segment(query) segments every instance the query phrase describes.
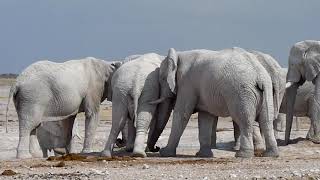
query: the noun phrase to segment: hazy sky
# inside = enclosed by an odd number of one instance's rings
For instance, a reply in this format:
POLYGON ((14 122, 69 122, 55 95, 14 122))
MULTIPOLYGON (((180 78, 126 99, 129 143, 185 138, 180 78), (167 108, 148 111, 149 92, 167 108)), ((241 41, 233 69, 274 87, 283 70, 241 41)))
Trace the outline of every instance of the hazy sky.
POLYGON ((57 62, 90 56, 106 59, 118 59, 129 55, 155 52, 165 55, 170 47, 180 50, 203 48, 216 50, 235 46, 263 51, 274 56, 283 66, 287 66, 287 60, 289 49, 295 42, 307 39, 320 40, 320 0, 194 0, 115 0, 111 1, 103 0, 0 0, 0 73, 7 73, 11 72, 18 73, 33 62, 46 59, 57 62))

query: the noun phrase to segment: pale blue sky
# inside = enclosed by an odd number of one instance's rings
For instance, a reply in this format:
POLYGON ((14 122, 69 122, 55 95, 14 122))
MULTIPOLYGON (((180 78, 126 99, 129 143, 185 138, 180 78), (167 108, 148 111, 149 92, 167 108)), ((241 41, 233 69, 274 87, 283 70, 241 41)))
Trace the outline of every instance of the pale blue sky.
POLYGON ((165 55, 170 47, 180 50, 203 48, 216 50, 235 46, 263 51, 272 55, 279 61, 281 65, 286 66, 289 49, 295 42, 307 39, 320 40, 320 0, 314 0, 192 0, 129 0, 125 1, 119 0, 115 1, 99 0, 0 0, 0 73, 7 73, 11 72, 18 73, 35 61, 46 59, 57 62, 90 56, 106 59, 118 59, 129 55, 153 52, 165 55))

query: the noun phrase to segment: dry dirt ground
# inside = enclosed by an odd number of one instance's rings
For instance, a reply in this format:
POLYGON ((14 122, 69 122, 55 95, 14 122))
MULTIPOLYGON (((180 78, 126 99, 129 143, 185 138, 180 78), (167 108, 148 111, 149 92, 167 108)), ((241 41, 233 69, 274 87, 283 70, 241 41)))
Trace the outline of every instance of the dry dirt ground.
MULTIPOLYGON (((96 138, 95 149, 96 153, 88 154, 83 156, 75 155, 56 159, 52 158, 50 161, 43 158, 37 158, 22 160, 15 159, 16 150, 18 139, 18 125, 16 113, 12 103, 11 102, 9 113, 9 133, 5 133, 5 112, 11 80, 2 79, 0 82, 0 179, 316 179, 320 178, 320 145, 314 144, 304 139, 310 122, 306 119, 302 119, 302 124, 299 131, 293 131, 292 136, 294 140, 293 144, 286 146, 280 146, 280 158, 269 158, 257 157, 249 159, 234 158, 235 153, 232 149, 233 143, 233 138, 232 124, 230 118, 225 118, 219 121, 218 128, 219 128, 217 144, 218 148, 213 150, 215 158, 204 159, 193 157, 199 148, 197 124, 196 116, 192 117, 182 137, 177 151, 178 157, 174 158, 161 158, 158 153, 149 153, 147 158, 130 158, 128 153, 124 153, 121 149, 117 152, 121 157, 110 159, 100 158, 99 153, 104 147, 111 124, 110 120, 111 116, 110 112, 111 108, 109 103, 103 103, 101 110, 101 119, 96 138)), ((158 143, 158 146, 163 147, 167 142, 171 126, 170 121, 158 143)), ((80 114, 78 118, 82 137, 84 133, 84 122, 83 115, 80 114)), ((77 143, 77 150, 80 151, 84 139, 79 139, 77 143)), ((279 138, 283 139, 285 133, 281 133, 279 138)))

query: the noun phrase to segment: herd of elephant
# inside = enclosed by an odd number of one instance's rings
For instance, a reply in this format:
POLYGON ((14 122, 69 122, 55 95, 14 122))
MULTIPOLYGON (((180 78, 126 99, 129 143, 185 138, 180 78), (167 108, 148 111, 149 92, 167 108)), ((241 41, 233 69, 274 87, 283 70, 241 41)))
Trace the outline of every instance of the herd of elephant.
POLYGON ((261 52, 236 48, 224 49, 219 51, 203 50, 177 51, 173 48, 169 49, 167 57, 153 53, 131 56, 122 61, 108 62, 90 57, 80 60, 72 60, 61 63, 56 63, 48 61, 39 61, 26 68, 17 78, 16 82, 10 89, 9 103, 12 96, 17 111, 19 122, 19 141, 17 149, 17 158, 33 158, 35 152, 34 145, 39 142, 44 158, 47 154, 47 150, 64 147, 69 151, 69 146, 74 134, 74 121, 77 113, 85 112, 85 135, 82 153, 88 153, 93 151, 94 138, 99 121, 99 111, 100 103, 106 99, 112 102, 112 126, 104 149, 100 155, 111 157, 118 136, 121 131, 126 150, 132 152, 133 156, 146 157, 146 151, 158 151, 162 157, 171 157, 176 156, 176 150, 184 130, 192 114, 198 112, 198 123, 200 150, 195 154, 200 157, 213 157, 212 149, 216 143, 216 133, 218 117, 231 117, 234 123, 236 147, 236 157, 253 157, 255 150, 264 150, 263 156, 270 157, 278 157, 279 153, 275 133, 284 119, 283 114, 286 114, 286 121, 285 144, 289 143, 293 116, 309 116, 312 124, 306 137, 314 143, 320 143, 320 77, 316 75, 320 72, 320 41, 306 40, 294 44, 289 53, 288 70, 281 67, 275 59, 269 55, 261 52), (169 119, 173 111, 172 127, 166 147, 160 149, 155 146, 169 119))

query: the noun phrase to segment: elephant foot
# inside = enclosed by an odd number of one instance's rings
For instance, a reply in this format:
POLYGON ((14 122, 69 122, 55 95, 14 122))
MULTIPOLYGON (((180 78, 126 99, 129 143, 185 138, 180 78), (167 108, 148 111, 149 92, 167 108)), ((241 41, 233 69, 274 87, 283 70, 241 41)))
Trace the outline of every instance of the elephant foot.
POLYGON ((146 154, 145 151, 133 150, 133 155, 131 156, 136 157, 142 157, 143 158, 148 156, 146 154))
POLYGON ((265 151, 262 155, 264 157, 279 157, 279 155, 278 150, 269 150, 265 151))
POLYGON ((93 152, 93 150, 91 149, 84 149, 80 152, 83 153, 84 153, 84 154, 93 152))
POLYGON ((54 148, 53 151, 58 154, 61 155, 67 154, 67 152, 65 148, 54 148))
POLYGON ((159 152, 160 148, 161 147, 156 146, 154 147, 147 147, 145 151, 148 152, 159 152))
POLYGON ((19 159, 25 159, 32 158, 32 156, 29 151, 30 150, 26 150, 22 151, 18 151, 17 154, 16 158, 19 159))
POLYGON ((133 149, 135 148, 128 146, 126 146, 125 149, 126 152, 133 152, 133 149))
POLYGON ((256 144, 254 144, 254 151, 265 151, 265 147, 264 144, 260 143, 256 144))
POLYGON ((199 157, 212 158, 213 157, 213 153, 212 153, 211 149, 206 149, 208 148, 204 149, 200 149, 196 154, 197 157, 199 157))
POLYGON ((236 151, 239 151, 240 149, 240 143, 236 143, 234 147, 232 148, 236 151))
POLYGON ((100 156, 105 157, 112 157, 111 152, 108 150, 103 150, 100 154, 100 156))
POLYGON ((307 139, 316 144, 320 144, 320 137, 318 136, 313 136, 309 135, 309 138, 307 135, 307 139))
POLYGON ((36 158, 42 158, 43 157, 42 152, 37 152, 35 153, 31 153, 31 157, 36 158))
POLYGON ((159 151, 161 157, 175 157, 176 155, 176 150, 174 150, 176 149, 172 150, 167 147, 163 148, 162 147, 159 151))
POLYGON ((43 157, 43 153, 40 151, 30 151, 31 157, 38 158, 42 158, 43 157))
POLYGON ((244 158, 249 158, 254 157, 254 151, 252 150, 240 150, 236 152, 235 157, 244 158))

